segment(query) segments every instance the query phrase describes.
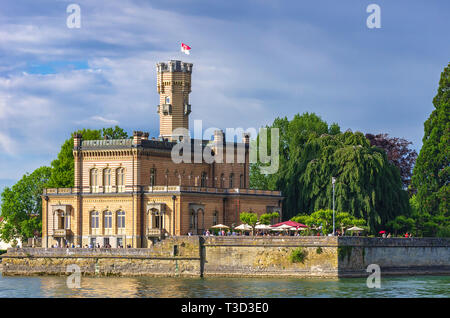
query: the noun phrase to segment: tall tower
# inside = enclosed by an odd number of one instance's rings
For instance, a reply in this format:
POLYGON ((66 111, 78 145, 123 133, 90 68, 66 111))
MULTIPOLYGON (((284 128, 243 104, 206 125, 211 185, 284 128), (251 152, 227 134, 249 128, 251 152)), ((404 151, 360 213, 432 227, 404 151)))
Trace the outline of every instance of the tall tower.
POLYGON ((191 91, 191 76, 193 64, 175 60, 166 62, 161 62, 157 64, 157 87, 160 97, 160 101, 157 111, 160 117, 160 136, 171 141, 176 138, 172 134, 173 130, 181 127, 189 130, 189 115, 191 112, 191 106, 189 103, 189 94, 191 91))

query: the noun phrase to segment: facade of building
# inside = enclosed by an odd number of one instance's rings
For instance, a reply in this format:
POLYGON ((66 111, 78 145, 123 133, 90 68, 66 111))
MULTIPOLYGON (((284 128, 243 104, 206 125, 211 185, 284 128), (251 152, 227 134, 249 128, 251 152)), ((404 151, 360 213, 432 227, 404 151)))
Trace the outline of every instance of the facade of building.
POLYGON ((203 159, 199 161, 175 163, 170 152, 186 137, 172 133, 178 128, 189 128, 191 80, 192 64, 178 61, 157 64, 157 86, 161 101, 157 108, 160 118, 160 135, 158 139, 149 137, 148 133, 134 131, 132 139, 102 140, 83 140, 81 135, 74 133, 74 188, 45 189, 43 195, 43 217, 42 246, 74 244, 82 246, 95 245, 117 247, 147 247, 152 241, 171 235, 201 234, 213 225, 221 223, 229 226, 240 224, 239 214, 245 211, 260 214, 277 211, 281 214, 281 193, 277 191, 254 190, 249 188, 249 136, 244 134, 242 143, 227 143, 222 130, 215 131, 214 140, 184 139, 192 145, 191 158, 195 156, 195 149, 215 155, 232 146, 233 160, 223 154, 223 163, 203 159))

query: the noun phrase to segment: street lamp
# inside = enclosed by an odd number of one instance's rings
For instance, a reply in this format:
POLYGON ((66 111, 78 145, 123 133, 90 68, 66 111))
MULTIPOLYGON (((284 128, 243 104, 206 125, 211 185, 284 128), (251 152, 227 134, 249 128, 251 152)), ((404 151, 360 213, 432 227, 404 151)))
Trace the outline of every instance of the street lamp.
POLYGON ((332 177, 333 196, 333 236, 335 236, 335 186, 336 178, 334 177, 332 177))

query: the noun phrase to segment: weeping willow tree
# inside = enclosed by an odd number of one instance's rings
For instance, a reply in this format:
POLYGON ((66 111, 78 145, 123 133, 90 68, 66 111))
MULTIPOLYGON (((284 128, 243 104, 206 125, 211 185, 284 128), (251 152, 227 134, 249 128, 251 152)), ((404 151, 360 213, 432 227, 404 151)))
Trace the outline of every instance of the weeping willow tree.
POLYGON ((280 129, 280 168, 277 174, 264 176, 258 173, 260 163, 253 165, 251 171, 252 186, 260 185, 269 189, 280 189, 285 197, 283 208, 283 216, 288 219, 300 213, 310 214, 319 209, 332 209, 332 187, 331 178, 336 177, 335 193, 336 197, 336 210, 349 212, 352 216, 366 220, 368 227, 373 231, 380 229, 389 221, 400 215, 409 213, 408 194, 403 190, 399 170, 388 161, 386 154, 383 150, 372 146, 363 134, 359 132, 354 133, 349 131, 341 133, 339 127, 335 124, 329 126, 315 114, 298 115, 290 122, 285 119, 275 121, 274 126, 282 124, 284 129, 280 129))

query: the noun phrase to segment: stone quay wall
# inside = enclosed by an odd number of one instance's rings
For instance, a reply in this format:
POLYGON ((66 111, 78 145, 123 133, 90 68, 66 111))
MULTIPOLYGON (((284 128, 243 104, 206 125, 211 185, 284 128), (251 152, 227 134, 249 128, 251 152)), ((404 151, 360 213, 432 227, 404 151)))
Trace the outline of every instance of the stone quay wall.
POLYGON ((379 265, 381 270, 381 275, 450 275, 450 238, 388 238, 338 237, 338 273, 340 277, 359 277, 369 275, 366 271, 368 265, 373 264, 379 265))
POLYGON ((236 237, 224 237, 216 236, 205 238, 203 246, 205 256, 204 271, 204 276, 288 276, 309 277, 313 276, 336 277, 338 273, 337 241, 335 237, 291 237, 287 236, 271 237, 250 237, 246 236, 236 237), (290 255, 295 249, 300 249, 304 256, 303 262, 291 262, 290 255))
POLYGON ((80 248, 14 248, 8 249, 7 253, 2 255, 3 275, 69 275, 68 266, 74 264, 80 267, 82 275, 123 276, 201 276, 199 252, 199 237, 173 237, 155 244, 150 248, 96 248, 92 249, 80 248))
POLYGON ((78 265, 83 275, 148 276, 201 276, 262 277, 266 276, 283 277, 367 277, 370 273, 366 272, 367 266, 371 264, 380 265, 381 275, 450 275, 450 239, 440 238, 389 238, 339 237, 267 237, 235 236, 229 237, 175 236, 156 243, 149 248, 107 249, 35 248, 9 249, 3 256, 3 275, 68 275, 67 266, 73 264, 78 265), (302 256, 293 263, 291 256, 296 252, 302 256))

